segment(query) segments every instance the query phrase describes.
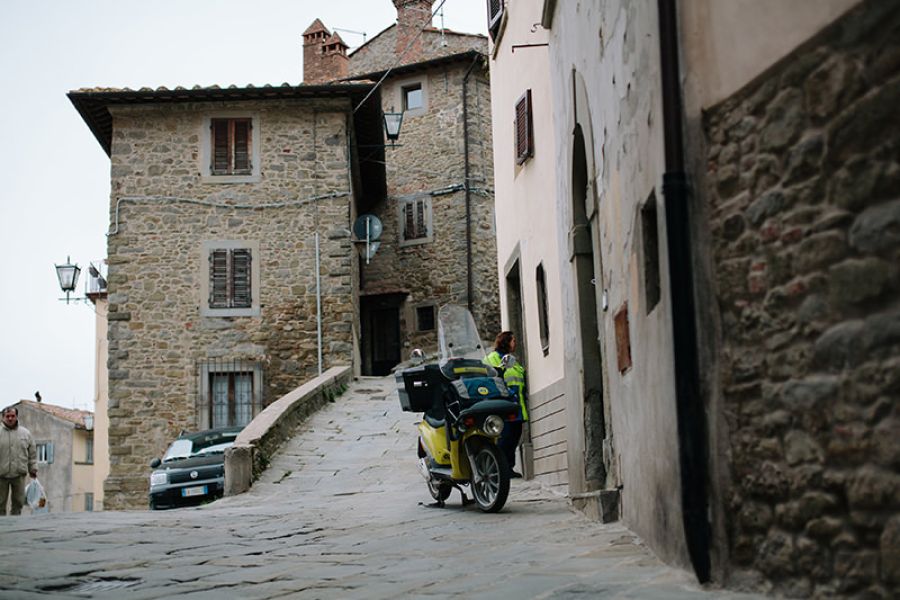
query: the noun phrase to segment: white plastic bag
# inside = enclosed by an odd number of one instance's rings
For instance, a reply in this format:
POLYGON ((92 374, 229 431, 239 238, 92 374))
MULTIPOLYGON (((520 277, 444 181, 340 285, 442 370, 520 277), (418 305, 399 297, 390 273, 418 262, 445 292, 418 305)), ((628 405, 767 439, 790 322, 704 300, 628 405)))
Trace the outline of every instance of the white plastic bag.
POLYGON ((27 504, 33 509, 43 508, 46 504, 46 496, 43 488, 38 479, 32 479, 26 487, 25 496, 27 504))

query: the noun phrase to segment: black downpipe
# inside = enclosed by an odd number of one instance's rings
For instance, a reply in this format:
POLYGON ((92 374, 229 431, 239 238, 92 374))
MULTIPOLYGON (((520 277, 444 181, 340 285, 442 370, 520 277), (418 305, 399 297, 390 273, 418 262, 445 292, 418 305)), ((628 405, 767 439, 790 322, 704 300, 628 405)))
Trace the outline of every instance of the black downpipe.
POLYGON ((473 306, 474 302, 473 295, 473 265, 471 221, 470 163, 469 152, 468 117, 468 84, 469 78, 475 67, 481 60, 481 56, 476 56, 466 73, 463 79, 462 93, 463 107, 464 151, 464 173, 466 224, 466 247, 467 269, 467 305, 469 312, 473 314, 473 306))
POLYGON ((706 416, 700 391, 690 227, 689 188, 685 171, 682 126, 683 111, 681 95, 676 0, 658 0, 666 174, 662 176, 668 239, 669 267, 673 322, 676 403, 682 495, 683 523, 689 555, 697 578, 702 583, 710 581, 710 526, 708 518, 708 450, 706 416))

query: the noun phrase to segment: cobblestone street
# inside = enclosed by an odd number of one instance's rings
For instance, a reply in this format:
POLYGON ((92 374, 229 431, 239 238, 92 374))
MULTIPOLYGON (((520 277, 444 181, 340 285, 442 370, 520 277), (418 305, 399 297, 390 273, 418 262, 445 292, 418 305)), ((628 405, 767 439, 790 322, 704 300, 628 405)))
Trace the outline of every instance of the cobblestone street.
POLYGON ((353 383, 348 392, 311 418, 283 448, 262 478, 244 495, 226 498, 201 508, 152 513, 148 511, 34 515, 3 518, 0 533, 0 598, 92 597, 101 598, 339 598, 449 597, 484 598, 751 598, 747 595, 700 589, 688 573, 664 566, 623 526, 592 523, 534 482, 514 480, 508 504, 500 514, 484 515, 473 505, 462 508, 456 491, 444 509, 427 507, 431 500, 414 461, 416 414, 401 413, 391 378, 364 378, 353 383))

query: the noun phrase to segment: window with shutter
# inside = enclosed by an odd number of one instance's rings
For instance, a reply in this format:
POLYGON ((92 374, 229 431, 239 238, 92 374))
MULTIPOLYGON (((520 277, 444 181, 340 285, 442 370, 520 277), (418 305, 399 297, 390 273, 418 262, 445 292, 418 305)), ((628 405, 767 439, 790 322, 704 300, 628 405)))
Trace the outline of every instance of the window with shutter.
POLYGON ((522 164, 533 155, 534 149, 531 91, 529 88, 516 103, 515 112, 515 142, 516 160, 517 164, 522 164))
POLYGON ((415 199, 404 202, 402 209, 403 235, 403 240, 420 240, 429 237, 429 220, 427 199, 415 199))
POLYGON ((210 171, 212 175, 248 175, 252 173, 251 154, 251 133, 252 127, 250 118, 216 118, 210 120, 211 140, 212 149, 210 171))
POLYGON ((499 30, 504 9, 504 5, 503 0, 487 0, 488 24, 488 29, 492 39, 496 40, 499 30))
POLYGON ((209 254, 209 308, 248 308, 252 306, 252 262, 250 249, 214 249, 209 254))

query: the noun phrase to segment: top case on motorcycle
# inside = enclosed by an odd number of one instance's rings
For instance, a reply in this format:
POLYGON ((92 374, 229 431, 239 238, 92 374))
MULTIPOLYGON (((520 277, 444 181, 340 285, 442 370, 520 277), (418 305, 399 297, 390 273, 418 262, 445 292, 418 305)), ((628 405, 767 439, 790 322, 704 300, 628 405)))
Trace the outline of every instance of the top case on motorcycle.
POLYGON ((497 377, 465 377, 451 382, 462 403, 466 405, 470 405, 483 400, 494 399, 510 399, 510 392, 503 381, 497 377))

